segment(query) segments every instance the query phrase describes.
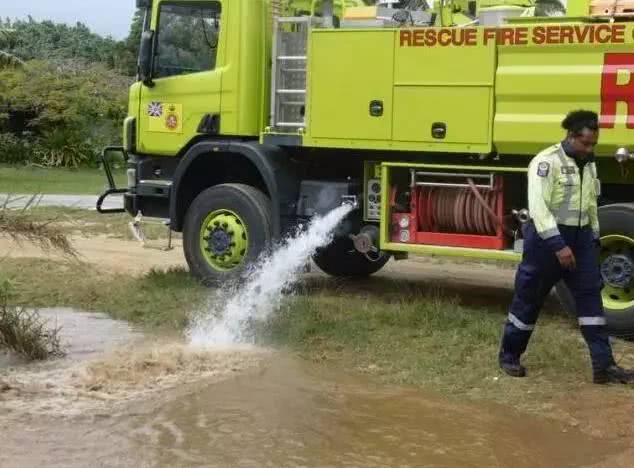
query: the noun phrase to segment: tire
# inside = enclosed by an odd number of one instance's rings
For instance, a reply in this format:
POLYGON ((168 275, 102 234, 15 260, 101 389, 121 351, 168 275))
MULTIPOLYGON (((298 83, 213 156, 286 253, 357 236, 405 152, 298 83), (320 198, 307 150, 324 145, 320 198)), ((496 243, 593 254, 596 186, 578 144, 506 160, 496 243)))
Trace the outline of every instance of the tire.
MULTIPOLYGON (((616 204, 599 207, 599 221, 601 228, 601 238, 602 242, 601 257, 602 262, 612 254, 634 247, 634 204, 616 204), (632 239, 631 243, 625 239, 632 239)), ((625 287, 616 288, 607 283, 604 277, 604 286, 602 293, 608 332, 613 336, 627 338, 634 338, 634 280, 625 287)), ((576 315, 574 299, 564 282, 559 282, 554 289, 564 309, 572 316, 576 315)))
POLYGON ((208 285, 215 285, 227 280, 238 279, 244 272, 246 267, 255 262, 271 243, 272 237, 272 224, 271 203, 268 197, 256 188, 242 184, 222 184, 207 189, 200 193, 190 205, 186 214, 183 229, 183 250, 191 273, 208 285))
POLYGON ((313 257, 315 264, 324 272, 332 276, 341 277, 365 277, 373 274, 380 270, 389 260, 389 255, 384 254, 375 261, 371 261, 363 254, 355 250, 352 241, 346 237, 339 237, 334 239, 332 243, 318 251, 313 257))

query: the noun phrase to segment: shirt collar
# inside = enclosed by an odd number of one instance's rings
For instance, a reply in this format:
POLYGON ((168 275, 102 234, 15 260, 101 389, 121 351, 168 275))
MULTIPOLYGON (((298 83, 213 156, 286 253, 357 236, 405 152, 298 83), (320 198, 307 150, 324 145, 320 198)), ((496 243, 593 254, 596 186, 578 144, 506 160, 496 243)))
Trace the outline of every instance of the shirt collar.
POLYGON ((569 144, 566 140, 562 140, 560 144, 561 148, 566 156, 570 157, 570 158, 574 159, 577 164, 583 164, 593 162, 595 161, 595 157, 593 153, 585 159, 580 159, 575 156, 573 151, 569 144))

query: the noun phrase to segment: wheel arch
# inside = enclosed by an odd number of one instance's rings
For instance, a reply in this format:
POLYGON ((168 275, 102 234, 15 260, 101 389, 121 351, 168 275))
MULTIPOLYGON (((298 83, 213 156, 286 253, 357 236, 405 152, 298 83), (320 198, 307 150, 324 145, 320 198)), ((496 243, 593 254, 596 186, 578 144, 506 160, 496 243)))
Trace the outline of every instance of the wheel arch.
POLYGON ((183 156, 174 174, 169 210, 171 228, 175 231, 182 231, 186 211, 197 195, 207 188, 223 183, 241 183, 253 186, 261 190, 271 199, 273 234, 276 238, 281 232, 281 218, 292 214, 296 204, 299 184, 288 155, 279 147, 259 144, 258 142, 226 141, 202 141, 193 145, 183 156))
MULTIPOLYGON (((599 220, 602 237, 611 234, 618 233, 634 237, 634 203, 615 203, 599 206, 599 220)), ((634 306, 625 307, 621 310, 615 309, 610 309, 605 302, 605 298, 606 288, 601 291, 604 298, 604 308, 607 321, 607 325, 608 331, 611 335, 631 339, 634 335, 634 306)), ((567 287, 563 282, 559 282, 555 287, 556 294, 565 310, 572 316, 576 316, 575 303, 574 299, 567 287)))

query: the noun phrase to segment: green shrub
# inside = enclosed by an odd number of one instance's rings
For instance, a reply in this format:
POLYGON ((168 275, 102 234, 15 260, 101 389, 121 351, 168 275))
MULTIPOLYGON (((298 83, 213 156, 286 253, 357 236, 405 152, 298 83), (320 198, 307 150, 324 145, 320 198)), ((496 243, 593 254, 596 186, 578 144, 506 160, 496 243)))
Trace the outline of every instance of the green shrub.
POLYGON ((19 137, 11 133, 0 133, 0 163, 7 163, 11 164, 22 163, 28 163, 33 161, 33 144, 28 139, 19 137))
POLYGON ((93 147, 79 135, 62 127, 46 131, 38 141, 34 153, 35 159, 44 166, 53 167, 77 167, 82 165, 86 165, 94 161, 94 157, 99 148, 93 147))
POLYGON ((131 80, 100 64, 87 64, 74 60, 55 62, 31 61, 21 68, 0 70, 0 135, 0 162, 15 163, 36 163, 48 166, 74 167, 96 163, 96 157, 105 145, 120 143, 121 123, 126 114, 127 92, 131 80))

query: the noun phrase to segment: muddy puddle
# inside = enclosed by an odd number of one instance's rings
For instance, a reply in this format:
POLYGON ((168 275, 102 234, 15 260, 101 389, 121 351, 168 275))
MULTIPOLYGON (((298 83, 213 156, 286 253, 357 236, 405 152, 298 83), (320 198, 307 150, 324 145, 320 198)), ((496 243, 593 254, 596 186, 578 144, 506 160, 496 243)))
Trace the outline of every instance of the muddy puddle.
MULTIPOLYGON (((554 467, 601 466, 607 460, 630 460, 622 457, 623 445, 596 439, 555 422, 520 415, 494 406, 454 403, 410 389, 383 386, 322 365, 314 365, 279 353, 247 347, 210 350, 191 348, 172 338, 151 339, 121 322, 113 321, 99 314, 87 314, 50 310, 65 329, 69 353, 68 358, 44 364, 26 365, 5 362, 0 368, 0 467, 364 467, 554 467)), ((628 466, 610 462, 610 466, 628 466)))
POLYGON ((36 311, 40 318, 48 323, 49 328, 60 328, 60 338, 65 354, 64 358, 47 361, 37 361, 29 363, 18 355, 10 353, 5 350, 0 350, 0 376, 6 376, 37 375, 39 380, 44 379, 49 373, 52 377, 66 372, 79 363, 86 362, 109 351, 125 344, 131 344, 141 339, 143 335, 132 327, 126 322, 113 320, 105 314, 78 311, 68 308, 46 308, 36 311))

